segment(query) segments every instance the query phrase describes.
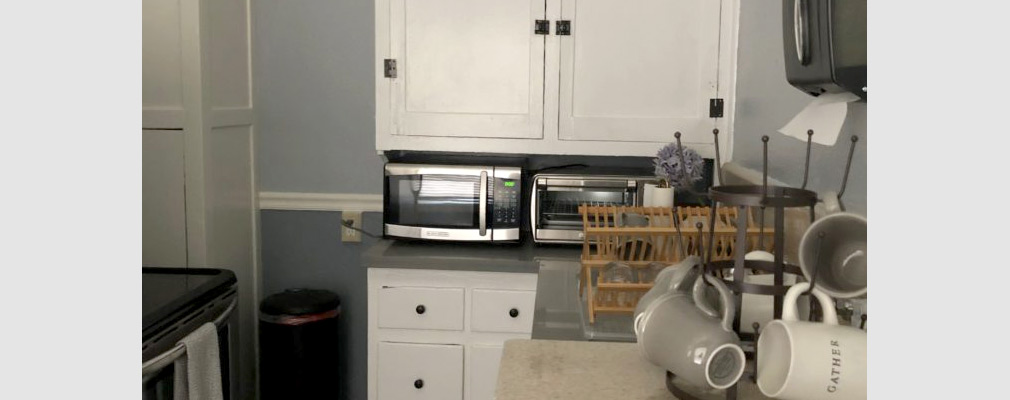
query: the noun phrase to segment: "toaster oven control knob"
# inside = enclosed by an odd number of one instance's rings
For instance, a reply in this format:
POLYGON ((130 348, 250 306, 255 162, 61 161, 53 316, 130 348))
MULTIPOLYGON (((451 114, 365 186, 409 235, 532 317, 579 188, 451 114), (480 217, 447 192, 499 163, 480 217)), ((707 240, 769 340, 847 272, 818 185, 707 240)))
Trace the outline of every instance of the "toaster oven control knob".
POLYGON ((426 310, 424 305, 417 305, 415 309, 416 313, 419 314, 424 314, 426 310))
POLYGON ((414 381, 414 387, 417 389, 421 389, 424 385, 424 383, 422 379, 418 379, 414 381))
POLYGON ((519 314, 519 310, 517 308, 513 308, 509 310, 509 313, 510 317, 515 318, 517 318, 519 314))

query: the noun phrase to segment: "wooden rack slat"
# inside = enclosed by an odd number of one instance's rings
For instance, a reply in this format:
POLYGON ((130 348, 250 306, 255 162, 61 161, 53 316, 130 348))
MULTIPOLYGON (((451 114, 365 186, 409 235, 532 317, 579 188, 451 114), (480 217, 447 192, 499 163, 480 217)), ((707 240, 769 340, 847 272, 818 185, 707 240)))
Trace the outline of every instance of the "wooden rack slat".
MULTIPOLYGON (((696 222, 703 222, 703 233, 707 239, 710 227, 710 207, 679 207, 676 215, 672 208, 656 207, 599 206, 580 205, 579 210, 583 224, 584 239, 582 249, 582 271, 580 275, 581 293, 586 299, 590 322, 594 324, 597 313, 632 313, 639 298, 652 287, 652 282, 622 283, 603 281, 603 272, 607 264, 617 260, 632 267, 634 277, 640 277, 647 272, 650 263, 661 262, 668 265, 678 262, 685 257, 677 243, 677 232, 674 218, 679 217, 679 224, 683 227, 692 227, 683 231, 684 248, 687 253, 697 255, 699 249, 698 232, 693 228, 696 222), (624 215, 636 214, 646 217, 649 226, 633 227, 618 226, 624 215)), ((736 222, 739 209, 735 207, 719 208, 714 224, 713 261, 732 259, 736 248, 736 222)), ((763 250, 770 251, 774 250, 774 230, 770 228, 760 229, 754 222, 754 212, 748 208, 746 239, 744 246, 748 251, 757 250, 760 244, 763 250)))

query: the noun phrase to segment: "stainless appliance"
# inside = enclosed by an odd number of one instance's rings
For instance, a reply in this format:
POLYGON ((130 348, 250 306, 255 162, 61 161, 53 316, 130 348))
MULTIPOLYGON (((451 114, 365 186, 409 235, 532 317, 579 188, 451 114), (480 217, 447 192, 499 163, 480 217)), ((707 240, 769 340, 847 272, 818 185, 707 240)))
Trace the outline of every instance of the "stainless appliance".
POLYGON ((238 398, 237 364, 237 317, 235 310, 237 303, 237 281, 233 272, 220 269, 174 268, 159 268, 143 267, 142 272, 142 308, 143 312, 142 349, 143 400, 174 399, 174 374, 186 372, 174 370, 174 362, 187 353, 185 348, 177 342, 204 324, 210 322, 217 326, 223 397, 228 400, 238 398))
POLYGON ((492 242, 515 241, 520 240, 521 180, 521 167, 412 164, 387 163, 384 170, 384 202, 383 207, 384 235, 390 237, 431 240, 460 241, 487 241, 492 242))
POLYGON ((867 60, 866 49, 866 0, 783 0, 783 32, 786 75, 790 84, 811 95, 817 96, 823 93, 850 92, 855 93, 865 100, 867 96, 865 89, 867 76, 866 69, 867 60))
POLYGON ((536 243, 582 243, 584 235, 582 229, 582 220, 578 212, 579 204, 630 206, 641 205, 641 194, 644 189, 644 183, 656 180, 651 176, 597 175, 565 174, 539 174, 532 177, 533 187, 531 191, 530 212, 531 229, 536 243))

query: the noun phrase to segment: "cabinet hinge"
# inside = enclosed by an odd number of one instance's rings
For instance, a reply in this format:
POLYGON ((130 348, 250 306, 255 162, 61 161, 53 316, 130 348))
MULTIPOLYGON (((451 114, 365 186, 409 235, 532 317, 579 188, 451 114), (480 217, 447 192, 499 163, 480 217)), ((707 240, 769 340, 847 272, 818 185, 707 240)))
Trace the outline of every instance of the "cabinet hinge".
POLYGON ((720 98, 714 98, 710 100, 709 108, 710 112, 710 118, 722 118, 723 116, 724 104, 724 100, 720 98))
POLYGON ((557 20, 556 23, 556 35, 567 36, 571 33, 570 21, 566 20, 557 20))
POLYGON ((384 59, 384 76, 387 78, 397 78, 397 74, 396 59, 384 59))
POLYGON ((549 35, 549 27, 550 25, 548 20, 535 20, 535 26, 534 33, 538 35, 549 35))

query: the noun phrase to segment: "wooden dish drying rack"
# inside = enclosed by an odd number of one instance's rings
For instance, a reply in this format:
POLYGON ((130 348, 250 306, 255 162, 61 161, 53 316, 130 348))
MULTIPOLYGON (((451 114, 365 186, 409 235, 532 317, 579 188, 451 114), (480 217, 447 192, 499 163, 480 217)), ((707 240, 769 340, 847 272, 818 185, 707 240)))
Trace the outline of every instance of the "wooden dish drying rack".
MULTIPOLYGON (((687 255, 701 255, 699 250, 709 248, 709 242, 701 243, 700 238, 708 240, 711 207, 680 207, 676 208, 650 207, 602 206, 580 205, 579 210, 583 223, 584 238, 581 257, 580 296, 585 296, 590 324, 594 323, 598 313, 633 313, 640 297, 653 286, 649 263, 658 262, 668 265, 679 262, 687 255), (604 281, 604 268, 612 261, 619 261, 632 267, 634 283, 604 281), (646 217, 648 226, 624 226, 623 216, 635 214, 646 217), (697 223, 702 223, 699 231, 697 223)), ((736 245, 736 224, 738 208, 718 208, 712 247, 712 261, 732 260, 736 245)), ((759 250, 772 251, 774 247, 774 230, 760 228, 748 208, 747 251, 759 250)))

